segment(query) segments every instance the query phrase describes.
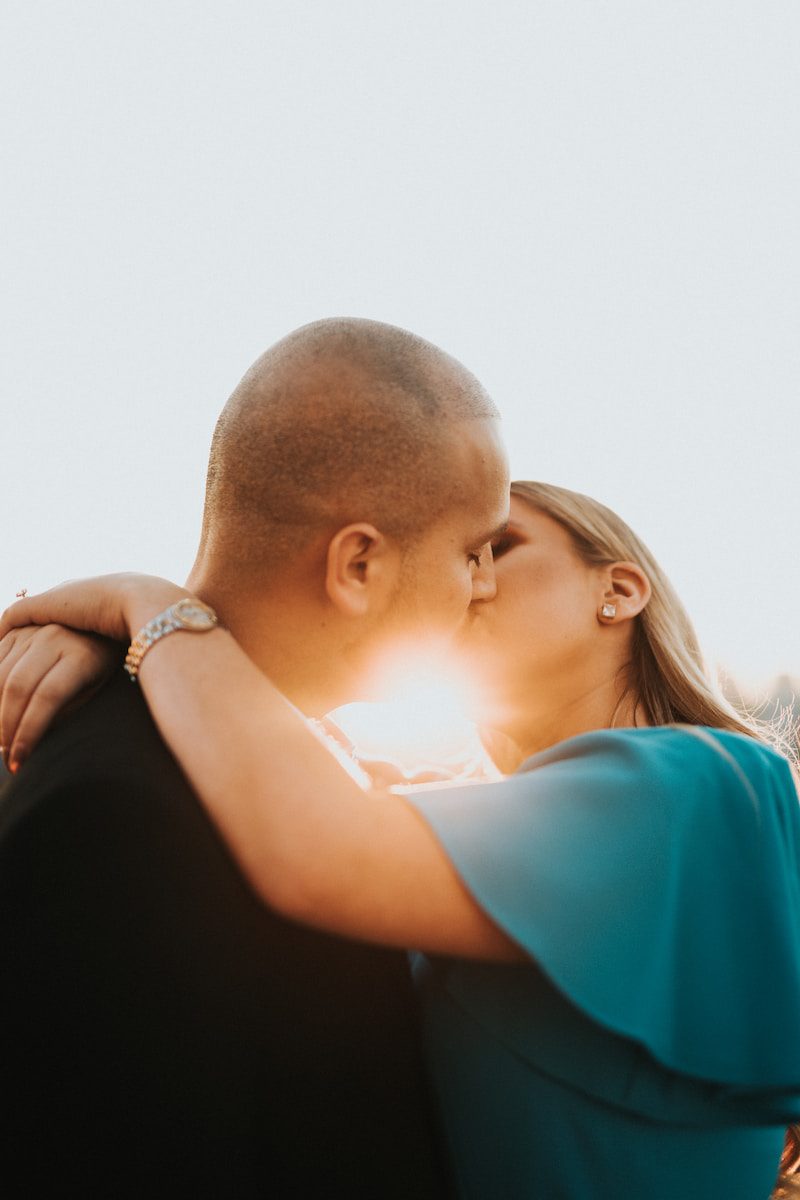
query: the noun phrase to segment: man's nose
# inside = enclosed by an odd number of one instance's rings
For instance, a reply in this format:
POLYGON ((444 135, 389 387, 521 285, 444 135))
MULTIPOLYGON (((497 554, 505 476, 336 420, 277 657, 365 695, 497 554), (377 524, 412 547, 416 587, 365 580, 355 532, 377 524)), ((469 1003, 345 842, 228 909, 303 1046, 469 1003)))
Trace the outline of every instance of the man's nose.
POLYGON ((480 565, 476 568, 473 579, 472 602, 493 600, 497 590, 494 564, 491 545, 487 545, 482 551, 480 557, 480 565))

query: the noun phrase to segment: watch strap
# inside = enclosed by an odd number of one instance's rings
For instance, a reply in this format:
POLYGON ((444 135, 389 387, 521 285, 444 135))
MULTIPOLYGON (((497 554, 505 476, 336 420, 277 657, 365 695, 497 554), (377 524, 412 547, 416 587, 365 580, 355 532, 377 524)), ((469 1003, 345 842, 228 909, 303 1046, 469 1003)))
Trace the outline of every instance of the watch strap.
POLYGON ((154 617, 139 631, 130 644, 125 660, 124 668, 132 682, 136 681, 143 658, 154 644, 171 633, 181 630, 192 632, 208 632, 218 625, 217 615, 210 607, 194 599, 184 598, 154 617), (186 616, 189 610, 196 619, 190 623, 186 616), (201 618, 201 623, 197 623, 197 617, 201 618))

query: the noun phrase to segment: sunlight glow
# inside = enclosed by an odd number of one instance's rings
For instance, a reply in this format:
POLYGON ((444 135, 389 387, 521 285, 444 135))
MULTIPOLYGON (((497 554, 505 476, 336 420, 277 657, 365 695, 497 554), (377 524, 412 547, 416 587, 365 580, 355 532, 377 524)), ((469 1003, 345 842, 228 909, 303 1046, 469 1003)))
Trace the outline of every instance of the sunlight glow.
POLYGON ((492 771, 479 737, 475 723, 467 717, 468 691, 467 683, 443 668, 394 667, 385 689, 386 699, 379 702, 349 704, 329 714, 351 740, 360 759, 392 762, 409 780, 428 773, 445 778, 466 778, 492 771))

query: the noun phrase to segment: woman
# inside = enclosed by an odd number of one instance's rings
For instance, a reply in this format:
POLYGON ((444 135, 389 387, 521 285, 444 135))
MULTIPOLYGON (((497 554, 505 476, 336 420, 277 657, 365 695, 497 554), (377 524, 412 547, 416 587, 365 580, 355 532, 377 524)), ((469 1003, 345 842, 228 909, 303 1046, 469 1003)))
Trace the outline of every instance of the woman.
MULTIPOLYGON (((472 608, 458 647, 483 686, 487 742, 508 778, 496 783, 421 791, 409 796, 365 794, 222 629, 201 638, 166 638, 142 660, 140 681, 160 730, 257 891, 280 912, 330 931, 421 950, 416 967, 430 1057, 463 1197, 766 1197, 774 1182, 787 1124, 800 1118, 800 815, 790 765, 715 693, 704 673, 693 629, 671 587, 645 547, 615 514, 585 497, 543 484, 514 484, 509 530, 495 546, 497 599, 472 608)), ((186 592, 164 581, 124 577, 60 588, 11 608, 0 628, 54 620, 126 639, 186 592)), ((2 711, 16 729, 19 709, 2 711)))

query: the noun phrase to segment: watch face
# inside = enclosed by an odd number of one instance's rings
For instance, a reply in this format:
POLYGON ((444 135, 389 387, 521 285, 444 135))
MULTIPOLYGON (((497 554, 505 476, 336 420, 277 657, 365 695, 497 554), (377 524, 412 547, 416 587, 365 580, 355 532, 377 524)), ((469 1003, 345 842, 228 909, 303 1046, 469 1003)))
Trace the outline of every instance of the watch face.
POLYGON ((201 631, 213 628, 217 623, 217 617, 211 608, 199 601, 187 598, 177 602, 173 609, 174 614, 184 628, 196 631, 201 631))

